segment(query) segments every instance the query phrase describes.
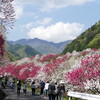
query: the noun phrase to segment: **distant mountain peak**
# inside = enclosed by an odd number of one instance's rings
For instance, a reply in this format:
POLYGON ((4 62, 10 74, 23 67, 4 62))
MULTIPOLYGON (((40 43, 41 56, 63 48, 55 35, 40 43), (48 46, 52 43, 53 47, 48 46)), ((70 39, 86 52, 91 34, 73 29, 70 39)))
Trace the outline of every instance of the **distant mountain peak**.
POLYGON ((32 38, 34 39, 22 39, 15 41, 8 41, 12 44, 17 44, 24 45, 28 45, 35 49, 37 51, 41 53, 42 54, 54 53, 58 54, 57 53, 63 52, 62 51, 65 47, 71 40, 66 41, 57 43, 51 42, 37 38, 32 38))
POLYGON ((38 38, 37 38, 33 38, 33 40, 42 40, 38 38))

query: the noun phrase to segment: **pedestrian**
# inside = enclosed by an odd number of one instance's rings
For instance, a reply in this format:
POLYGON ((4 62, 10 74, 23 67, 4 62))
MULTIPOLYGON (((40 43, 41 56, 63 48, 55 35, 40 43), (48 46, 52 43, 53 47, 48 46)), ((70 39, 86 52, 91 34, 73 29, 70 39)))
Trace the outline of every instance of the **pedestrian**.
POLYGON ((35 93, 35 90, 36 86, 35 85, 35 81, 33 81, 31 85, 32 91, 32 95, 36 94, 35 93))
POLYGON ((58 100, 58 84, 59 83, 55 82, 55 92, 56 96, 55 94, 55 99, 58 100))
POLYGON ((6 75, 5 80, 5 86, 7 86, 8 78, 6 75))
POLYGON ((19 79, 19 82, 17 84, 17 94, 20 95, 21 85, 21 81, 19 79))
POLYGON ((10 84, 11 89, 13 90, 15 86, 15 84, 16 83, 12 82, 10 84))
POLYGON ((1 86, 4 90, 5 88, 5 82, 3 78, 1 82, 1 86))
POLYGON ((59 100, 63 100, 63 97, 65 92, 65 88, 64 83, 66 82, 62 81, 61 81, 58 87, 58 97, 61 99, 59 100))
POLYGON ((55 86, 54 82, 51 82, 51 83, 48 88, 48 94, 49 100, 55 100, 55 94, 56 96, 55 91, 55 86))
POLYGON ((47 81, 44 88, 45 95, 48 96, 48 93, 49 81, 47 81))
POLYGON ((13 81, 14 81, 12 77, 9 77, 8 80, 8 85, 10 86, 13 81))
POLYGON ((24 81, 23 87, 23 91, 24 95, 26 95, 27 87, 26 81, 25 83, 24 81))
POLYGON ((44 80, 43 82, 42 80, 40 83, 40 95, 44 94, 43 93, 44 88, 45 84, 44 80))

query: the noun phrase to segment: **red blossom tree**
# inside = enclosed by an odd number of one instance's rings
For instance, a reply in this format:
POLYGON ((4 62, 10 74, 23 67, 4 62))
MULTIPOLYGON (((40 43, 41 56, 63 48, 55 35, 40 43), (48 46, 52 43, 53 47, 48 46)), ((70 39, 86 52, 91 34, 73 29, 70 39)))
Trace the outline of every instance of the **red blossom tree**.
POLYGON ((44 56, 43 56, 41 60, 39 61, 42 62, 46 62, 47 61, 48 62, 57 58, 59 56, 56 54, 48 54, 44 56))
POLYGON ((15 78, 22 80, 27 80, 29 78, 33 78, 37 75, 39 70, 40 70, 40 67, 35 66, 33 63, 29 63, 27 64, 19 65, 15 65, 9 64, 5 67, 3 68, 2 66, 0 69, 0 75, 4 75, 2 76, 7 75, 9 75, 13 77, 17 77, 15 78))

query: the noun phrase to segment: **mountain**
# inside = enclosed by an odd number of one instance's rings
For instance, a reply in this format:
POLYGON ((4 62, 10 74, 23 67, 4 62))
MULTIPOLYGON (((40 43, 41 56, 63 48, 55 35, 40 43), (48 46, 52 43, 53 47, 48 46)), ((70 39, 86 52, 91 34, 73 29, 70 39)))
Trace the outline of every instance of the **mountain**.
POLYGON ((96 48, 96 49, 100 48, 100 21, 97 22, 97 23, 90 28, 88 29, 79 36, 74 40, 68 44, 62 53, 65 54, 67 52, 71 52, 75 50, 77 51, 81 51, 87 48, 96 48))
POLYGON ((28 45, 21 46, 23 45, 17 44, 13 45, 9 43, 7 43, 7 45, 8 57, 9 57, 11 61, 15 61, 16 59, 20 59, 26 57, 31 57, 36 55, 37 54, 41 54, 34 49, 28 45))
POLYGON ((33 48, 42 54, 54 53, 58 54, 56 53, 61 53, 64 49, 65 47, 71 40, 66 41, 58 43, 51 42, 45 41, 47 40, 43 40, 36 38, 32 39, 22 39, 15 41, 9 41, 9 43, 14 44, 27 45, 31 46, 33 48))

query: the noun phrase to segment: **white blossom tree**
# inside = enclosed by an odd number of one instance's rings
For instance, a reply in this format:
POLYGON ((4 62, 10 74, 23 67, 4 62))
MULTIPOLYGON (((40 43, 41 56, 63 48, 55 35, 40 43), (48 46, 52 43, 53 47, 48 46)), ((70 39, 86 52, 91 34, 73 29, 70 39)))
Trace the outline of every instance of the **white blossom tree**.
POLYGON ((3 62, 5 53, 5 33, 9 26, 12 30, 13 27, 13 23, 14 25, 15 17, 14 19, 15 13, 13 7, 11 3, 13 0, 0 0, 0 64, 3 62))

